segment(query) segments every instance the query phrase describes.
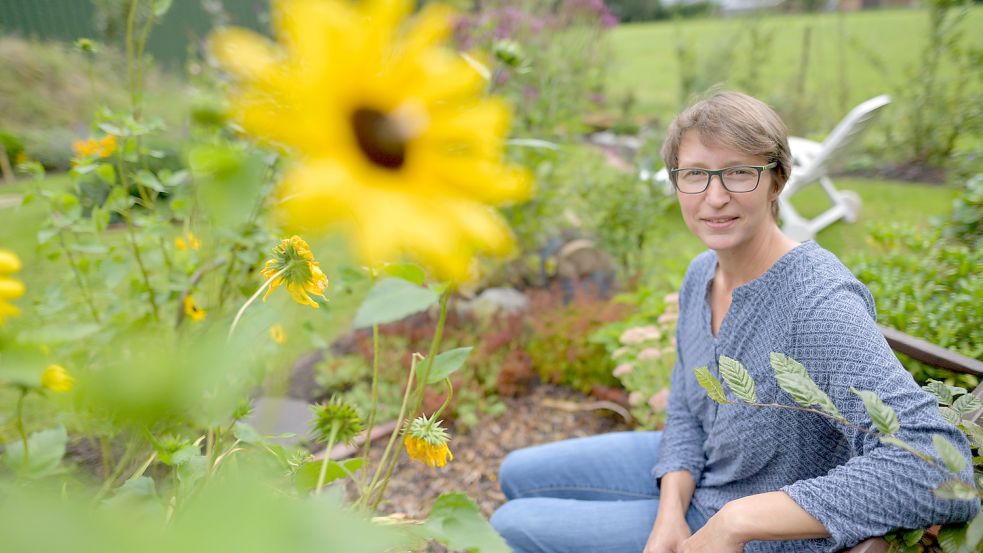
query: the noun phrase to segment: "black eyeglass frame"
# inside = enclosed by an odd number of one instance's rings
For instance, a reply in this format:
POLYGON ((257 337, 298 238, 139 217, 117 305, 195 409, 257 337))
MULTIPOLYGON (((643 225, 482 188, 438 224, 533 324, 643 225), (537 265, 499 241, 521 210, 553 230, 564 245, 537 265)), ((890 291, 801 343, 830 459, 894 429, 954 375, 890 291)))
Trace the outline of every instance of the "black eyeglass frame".
POLYGON ((671 180, 675 189, 681 193, 686 194, 702 194, 708 189, 714 175, 718 177, 725 190, 732 193, 744 193, 753 192, 760 183, 761 174, 765 170, 769 170, 777 167, 778 162, 772 162, 764 166, 744 165, 732 166, 716 170, 694 167, 683 167, 670 170, 671 180), (728 187, 722 173, 737 168, 747 168, 757 170, 757 180, 755 186, 748 190, 738 191, 732 190, 728 187), (677 176, 679 171, 690 169, 706 172, 708 176, 706 185, 700 190, 696 192, 689 192, 681 190, 677 183, 677 176))

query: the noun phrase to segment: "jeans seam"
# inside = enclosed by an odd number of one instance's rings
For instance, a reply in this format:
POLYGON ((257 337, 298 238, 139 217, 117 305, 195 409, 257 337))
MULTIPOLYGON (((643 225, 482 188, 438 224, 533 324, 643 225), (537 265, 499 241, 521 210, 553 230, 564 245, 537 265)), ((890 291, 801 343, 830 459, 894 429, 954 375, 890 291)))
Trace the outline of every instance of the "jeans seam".
MULTIPOLYGON (((550 486, 534 488, 526 490, 516 495, 516 498, 528 498, 528 494, 559 490, 580 491, 601 492, 615 494, 622 494, 645 499, 658 499, 659 495, 654 495, 641 492, 636 492, 625 490, 621 490, 610 488, 601 488, 576 486, 559 485, 555 486, 550 486)), ((540 496, 531 496, 535 498, 540 496)))

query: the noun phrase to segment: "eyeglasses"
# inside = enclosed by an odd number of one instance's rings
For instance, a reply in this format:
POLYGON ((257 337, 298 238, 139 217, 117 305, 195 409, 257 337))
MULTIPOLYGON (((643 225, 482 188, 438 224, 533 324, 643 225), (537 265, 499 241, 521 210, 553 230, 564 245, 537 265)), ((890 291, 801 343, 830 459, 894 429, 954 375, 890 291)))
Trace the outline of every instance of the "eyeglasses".
POLYGON ((724 168, 717 170, 713 170, 701 168, 677 168, 670 171, 673 183, 678 191, 685 194, 701 194, 709 187, 713 175, 717 175, 726 190, 733 193, 744 193, 754 191, 760 182, 761 172, 777 167, 777 162, 773 162, 763 166, 744 165, 724 168))

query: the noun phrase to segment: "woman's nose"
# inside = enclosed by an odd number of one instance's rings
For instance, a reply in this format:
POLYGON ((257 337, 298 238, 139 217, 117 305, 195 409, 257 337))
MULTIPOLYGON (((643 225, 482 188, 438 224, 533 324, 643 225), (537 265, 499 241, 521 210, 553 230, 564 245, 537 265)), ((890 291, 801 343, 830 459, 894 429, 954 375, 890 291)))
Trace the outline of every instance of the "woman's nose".
POLYGON ((730 194, 726 189, 723 184, 722 176, 718 175, 712 175, 710 181, 709 185, 705 193, 706 195, 706 202, 715 207, 726 205, 730 199, 730 194))

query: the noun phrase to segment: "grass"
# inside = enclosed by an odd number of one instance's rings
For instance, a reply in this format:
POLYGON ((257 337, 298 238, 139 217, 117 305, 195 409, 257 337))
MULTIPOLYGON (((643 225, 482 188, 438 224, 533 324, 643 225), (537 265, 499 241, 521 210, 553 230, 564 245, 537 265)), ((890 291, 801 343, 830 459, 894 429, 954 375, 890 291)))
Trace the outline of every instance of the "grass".
MULTIPOLYGON (((922 9, 895 9, 839 13, 739 16, 723 19, 704 19, 622 25, 609 34, 613 62, 609 68, 607 86, 616 100, 630 92, 637 98, 635 113, 659 117, 661 128, 682 105, 680 76, 684 71, 677 56, 677 48, 681 45, 695 54, 688 70, 717 76, 705 84, 719 83, 757 95, 773 103, 797 134, 825 133, 853 106, 868 98, 891 91, 894 86, 904 83, 906 69, 916 65, 927 37, 929 11, 922 9), (815 112, 814 129, 796 128, 794 112, 781 102, 789 98, 803 74, 806 108, 815 112), (872 65, 870 52, 884 61, 887 79, 872 65), (806 28, 810 34, 807 62, 803 70, 803 46, 806 28), (751 45, 753 37, 757 39, 758 48, 751 45)), ((983 27, 983 7, 975 6, 962 24, 964 43, 983 47, 983 34, 970 32, 983 27)))

